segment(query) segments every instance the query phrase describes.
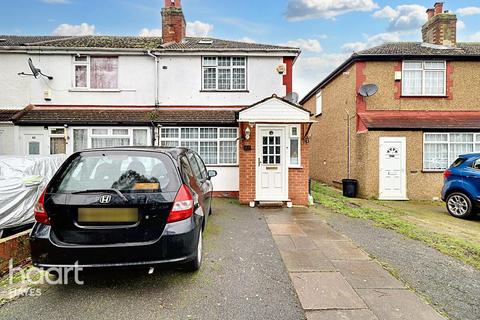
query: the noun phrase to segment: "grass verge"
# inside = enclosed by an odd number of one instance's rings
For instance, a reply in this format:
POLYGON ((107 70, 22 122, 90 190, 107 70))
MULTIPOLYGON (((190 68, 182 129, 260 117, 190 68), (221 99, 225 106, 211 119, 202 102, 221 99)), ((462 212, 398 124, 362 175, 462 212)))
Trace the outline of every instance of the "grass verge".
POLYGON ((418 225, 400 218, 407 213, 397 209, 386 211, 370 208, 366 208, 352 202, 330 187, 316 182, 312 182, 312 193, 315 201, 328 208, 338 213, 354 218, 359 218, 374 221, 377 226, 393 230, 412 239, 421 241, 443 253, 453 257, 480 270, 480 244, 456 238, 452 236, 426 230, 418 225))

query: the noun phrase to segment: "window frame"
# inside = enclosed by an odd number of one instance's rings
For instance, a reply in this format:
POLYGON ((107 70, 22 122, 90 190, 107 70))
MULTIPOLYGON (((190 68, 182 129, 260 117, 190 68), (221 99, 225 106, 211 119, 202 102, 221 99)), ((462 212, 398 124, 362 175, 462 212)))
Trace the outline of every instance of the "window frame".
POLYGON ((75 90, 100 91, 119 91, 119 83, 120 61, 119 56, 115 55, 72 55, 72 81, 71 88, 75 90), (117 88, 91 88, 91 57, 96 58, 117 58, 117 88), (86 66, 86 87, 76 87, 76 66, 86 66), (76 57, 86 57, 86 61, 76 61, 76 57))
POLYGON ((454 156, 456 157, 451 157, 451 145, 466 144, 472 144, 472 153, 480 152, 480 132, 437 132, 434 131, 430 132, 423 132, 423 145, 422 147, 423 151, 422 164, 423 172, 442 172, 448 169, 453 162, 457 159, 459 155, 454 156), (447 167, 439 169, 430 169, 425 167, 426 161, 426 144, 447 144, 447 167), (451 134, 473 134, 473 142, 457 142, 451 141, 451 134), (430 134, 440 134, 448 136, 446 141, 426 141, 426 136, 430 134))
POLYGON ((201 91, 204 92, 248 92, 248 56, 201 56, 201 91), (243 69, 245 72, 245 83, 244 88, 240 89, 234 89, 233 86, 234 79, 233 76, 233 69, 243 69), (219 69, 230 70, 230 89, 219 89, 219 69), (209 88, 205 88, 205 72, 204 74, 206 68, 215 68, 215 72, 216 76, 215 82, 216 84, 214 89, 209 88), (230 58, 230 66, 218 66, 218 58, 230 58), (244 58, 245 62, 244 66, 233 66, 233 58, 244 58), (211 65, 205 64, 205 58, 215 58, 216 65, 211 65))
POLYGON ((52 138, 63 138, 65 142, 65 153, 56 153, 59 154, 67 154, 68 148, 68 141, 67 128, 63 127, 48 127, 49 135, 48 140, 49 138, 49 151, 50 155, 53 155, 52 150, 52 138), (53 133, 52 131, 57 129, 62 129, 63 131, 63 133, 53 133))
POLYGON ((289 132, 288 137, 288 167, 291 168, 302 168, 302 164, 301 151, 302 147, 301 146, 301 125, 292 125, 288 127, 289 132), (291 151, 290 149, 291 147, 291 140, 298 140, 298 164, 292 164, 290 155, 291 151), (293 133, 293 128, 297 128, 297 133, 295 136, 293 133))
POLYGON ((403 97, 447 97, 447 60, 402 60, 402 72, 401 89, 403 97), (443 71, 443 80, 444 78, 443 92, 438 94, 426 94, 425 79, 425 73, 429 71, 443 71), (422 88, 421 86, 422 94, 405 94, 405 71, 422 71, 422 88), (444 67, 443 69, 426 69, 425 64, 428 62, 439 62, 443 63, 444 67), (422 63, 422 69, 405 69, 405 63, 422 63))
POLYGON ((198 152, 194 150, 200 157, 204 163, 205 167, 220 166, 239 166, 239 131, 238 127, 194 127, 190 126, 174 127, 168 127, 166 126, 161 128, 160 133, 160 137, 159 142, 162 146, 164 141, 172 142, 176 142, 176 147, 181 147, 182 142, 198 142, 198 152), (205 161, 200 155, 200 142, 217 142, 217 162, 210 164, 205 163, 205 161), (235 141, 236 149, 236 159, 235 163, 224 163, 220 162, 220 142, 231 142, 235 141), (182 138, 181 133, 182 129, 198 129, 198 138, 182 138), (201 138, 200 133, 201 129, 216 129, 217 134, 215 138, 201 138), (235 129, 236 133, 236 138, 221 138, 220 133, 221 129, 235 129), (178 131, 176 137, 163 138, 163 130, 174 129, 178 131))
POLYGON ((91 149, 93 144, 92 141, 93 138, 129 138, 129 146, 133 146, 134 138, 134 130, 143 130, 147 132, 147 142, 146 146, 152 146, 151 137, 151 128, 145 127, 125 127, 121 126, 111 127, 106 126, 92 127, 78 126, 80 127, 71 127, 70 135, 71 139, 67 145, 71 145, 71 152, 78 152, 74 150, 75 141, 74 130, 87 130, 87 149, 91 149), (113 134, 113 130, 118 130, 116 129, 124 130, 128 130, 128 135, 123 135, 113 134), (95 129, 107 130, 107 134, 93 134, 93 130, 97 130, 95 129))

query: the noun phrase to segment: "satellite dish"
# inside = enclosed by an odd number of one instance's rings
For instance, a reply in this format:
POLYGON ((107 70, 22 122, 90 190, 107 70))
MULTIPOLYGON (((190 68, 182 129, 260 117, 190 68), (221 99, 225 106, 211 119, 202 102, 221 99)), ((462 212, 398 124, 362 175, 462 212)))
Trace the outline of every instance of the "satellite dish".
POLYGON ((294 104, 297 104, 299 100, 299 94, 295 92, 292 92, 288 94, 283 98, 286 100, 294 104))
POLYGON ((23 72, 18 73, 18 75, 25 76, 33 76, 36 78, 40 75, 50 80, 53 80, 53 77, 51 76, 46 75, 41 72, 41 70, 35 67, 31 58, 28 59, 28 64, 30 69, 32 73, 31 74, 27 74, 23 72))
POLYGON ((30 68, 30 70, 31 70, 34 77, 36 78, 41 74, 41 70, 35 67, 31 58, 28 59, 28 64, 30 68))
POLYGON ((369 97, 375 95, 378 91, 378 86, 375 84, 366 84, 361 86, 358 93, 362 96, 365 97, 369 97))

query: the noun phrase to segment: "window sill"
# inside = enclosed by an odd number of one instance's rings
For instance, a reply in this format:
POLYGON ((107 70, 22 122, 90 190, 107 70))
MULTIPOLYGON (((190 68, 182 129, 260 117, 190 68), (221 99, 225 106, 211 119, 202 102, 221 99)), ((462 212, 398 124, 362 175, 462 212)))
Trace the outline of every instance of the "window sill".
POLYGON ((305 167, 301 166, 288 166, 289 169, 302 169, 305 167))
POLYGON ((401 95, 400 98, 433 98, 447 98, 450 96, 446 95, 401 95))
POLYGON ((201 93, 248 93, 251 91, 247 90, 200 90, 201 93))
POLYGON ((68 90, 70 91, 68 92, 114 92, 131 91, 133 92, 137 90, 135 89, 98 89, 80 88, 72 88, 68 90))
POLYGON ((224 164, 214 165, 206 164, 204 165, 208 168, 209 166, 210 168, 217 167, 239 167, 239 164, 224 164))

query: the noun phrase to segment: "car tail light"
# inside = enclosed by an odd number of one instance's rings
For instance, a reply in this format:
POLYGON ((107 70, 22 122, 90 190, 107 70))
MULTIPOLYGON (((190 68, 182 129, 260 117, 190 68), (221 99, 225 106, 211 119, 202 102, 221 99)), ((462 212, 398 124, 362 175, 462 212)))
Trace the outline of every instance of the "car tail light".
POLYGON ((40 223, 50 225, 50 221, 44 206, 45 191, 43 191, 37 202, 34 207, 34 212, 35 220, 40 223))
POLYGON ((173 207, 171 210, 167 219, 167 223, 175 222, 187 219, 193 215, 193 198, 190 190, 186 185, 182 185, 179 190, 174 201, 173 207))
POLYGON ((452 174, 450 170, 446 170, 445 172, 444 170, 444 178, 447 179, 450 175, 451 177, 451 173, 452 174))

